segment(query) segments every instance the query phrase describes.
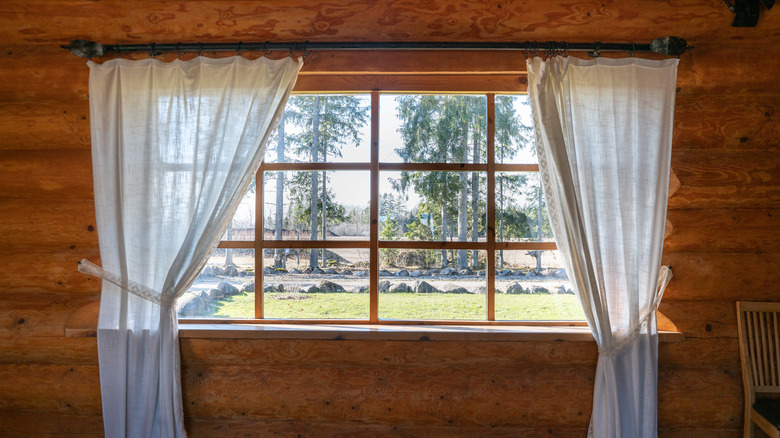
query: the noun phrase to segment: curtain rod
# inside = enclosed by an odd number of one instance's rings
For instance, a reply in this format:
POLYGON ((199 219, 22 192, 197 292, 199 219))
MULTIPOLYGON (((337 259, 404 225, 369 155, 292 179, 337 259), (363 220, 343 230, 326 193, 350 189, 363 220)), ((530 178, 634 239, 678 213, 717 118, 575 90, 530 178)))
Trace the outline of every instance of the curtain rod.
POLYGON ((587 51, 590 57, 599 57, 601 51, 627 51, 631 56, 636 52, 648 52, 674 56, 679 56, 691 48, 683 38, 670 36, 656 39, 648 44, 626 43, 571 43, 563 41, 553 41, 539 42, 535 41, 515 42, 308 42, 269 42, 205 43, 174 43, 118 44, 108 45, 86 40, 73 40, 67 45, 60 46, 77 56, 84 58, 100 57, 112 52, 118 57, 120 53, 145 52, 153 56, 168 52, 172 52, 182 54, 186 52, 205 52, 228 51, 240 53, 244 51, 261 51, 266 54, 276 50, 302 51, 304 55, 316 50, 521 50, 526 56, 545 55, 564 55, 571 51, 587 51))

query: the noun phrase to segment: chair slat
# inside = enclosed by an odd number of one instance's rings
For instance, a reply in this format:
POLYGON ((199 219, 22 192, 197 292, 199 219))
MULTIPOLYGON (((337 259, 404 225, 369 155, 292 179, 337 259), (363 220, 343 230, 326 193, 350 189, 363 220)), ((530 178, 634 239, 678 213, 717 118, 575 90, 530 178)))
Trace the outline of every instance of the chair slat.
POLYGON ((775 354, 773 362, 775 366, 776 381, 775 385, 780 385, 780 332, 778 329, 778 312, 772 312, 773 320, 774 331, 774 336, 775 354))
POLYGON ((759 360, 760 355, 758 349, 759 343, 757 339, 757 312, 749 312, 749 318, 750 324, 747 332, 750 334, 750 339, 751 361, 753 365, 754 377, 754 385, 760 386, 764 386, 762 369, 759 360))
POLYGON ((763 366, 764 379, 765 385, 772 385, 771 378, 771 374, 768 357, 767 341, 768 333, 765 326, 767 313, 765 312, 759 312, 758 316, 759 328, 758 326, 761 344, 761 362, 763 366))

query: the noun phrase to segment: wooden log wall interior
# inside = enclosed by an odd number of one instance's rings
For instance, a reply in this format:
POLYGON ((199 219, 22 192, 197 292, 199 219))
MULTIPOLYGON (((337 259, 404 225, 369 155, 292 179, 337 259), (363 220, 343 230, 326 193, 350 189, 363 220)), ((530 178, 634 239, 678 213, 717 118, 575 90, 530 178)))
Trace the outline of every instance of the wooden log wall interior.
MULTIPOLYGON (((675 274, 660 309, 685 333, 685 341, 660 344, 659 425, 661 438, 735 438, 741 435, 743 404, 735 311, 735 300, 780 300, 780 126, 777 121, 780 102, 780 14, 766 12, 756 28, 731 28, 733 16, 721 1, 564 0, 516 1, 393 0, 332 2, 314 0, 258 1, 72 0, 13 0, 0 3, 0 338, 0 436, 101 436, 102 421, 95 337, 65 337, 66 328, 83 328, 91 323, 83 308, 99 299, 99 281, 75 271, 80 258, 98 259, 91 172, 87 66, 59 46, 78 38, 108 43, 199 41, 505 41, 544 40, 642 42, 668 35, 682 36, 695 48, 680 59, 672 164, 675 179, 670 197, 664 263, 673 265, 675 274)), ((591 342, 447 342, 183 339, 181 343, 186 425, 192 437, 248 436, 471 437, 475 436, 586 437, 597 351, 591 342)), ((406 53, 400 57, 361 53, 311 53, 301 76, 301 85, 317 81, 337 89, 338 80, 321 72, 342 71, 375 81, 379 71, 428 72, 437 81, 450 72, 503 73, 512 76, 525 69, 520 53, 406 53)))

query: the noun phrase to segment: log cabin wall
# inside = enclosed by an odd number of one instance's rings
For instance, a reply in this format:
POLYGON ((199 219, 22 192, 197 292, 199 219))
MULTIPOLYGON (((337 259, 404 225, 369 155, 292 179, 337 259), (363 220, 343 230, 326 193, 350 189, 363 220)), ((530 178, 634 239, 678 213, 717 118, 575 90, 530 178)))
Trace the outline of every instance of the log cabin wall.
MULTIPOLYGON (((1 436, 102 436, 101 402, 95 337, 65 337, 65 328, 83 325, 83 307, 98 300, 99 281, 75 272, 80 258, 98 259, 91 172, 87 66, 58 46, 78 37, 102 42, 399 40, 498 41, 546 40, 640 42, 667 35, 681 36, 696 48, 680 61, 672 168, 677 180, 670 198, 664 260, 676 272, 661 309, 686 334, 686 341, 660 345, 659 424, 661 437, 737 437, 741 435, 743 405, 734 301, 739 300, 780 300, 780 192, 778 103, 780 99, 780 10, 763 11, 757 29, 731 28, 732 16, 722 1, 573 0, 501 1, 394 0, 335 2, 313 0, 247 1, 16 0, 0 3, 0 418, 1 436)), ((586 437, 596 359, 596 344, 585 342, 432 342, 183 339, 182 344, 186 426, 193 437, 234 436, 471 436, 586 437)))

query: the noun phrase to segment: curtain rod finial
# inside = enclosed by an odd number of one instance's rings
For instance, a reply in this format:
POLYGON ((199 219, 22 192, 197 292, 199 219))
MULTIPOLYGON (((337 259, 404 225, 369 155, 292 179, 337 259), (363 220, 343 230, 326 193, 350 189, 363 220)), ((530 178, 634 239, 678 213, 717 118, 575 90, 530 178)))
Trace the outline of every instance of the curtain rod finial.
POLYGON ((61 47, 69 50, 73 54, 80 57, 85 58, 99 57, 105 55, 105 49, 102 45, 93 41, 76 39, 78 40, 73 40, 67 45, 62 45, 61 47))
POLYGON ((651 42, 651 51, 657 53, 674 56, 678 56, 684 53, 688 49, 693 47, 688 46, 686 41, 682 38, 671 36, 656 39, 651 42))

